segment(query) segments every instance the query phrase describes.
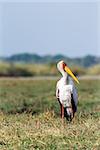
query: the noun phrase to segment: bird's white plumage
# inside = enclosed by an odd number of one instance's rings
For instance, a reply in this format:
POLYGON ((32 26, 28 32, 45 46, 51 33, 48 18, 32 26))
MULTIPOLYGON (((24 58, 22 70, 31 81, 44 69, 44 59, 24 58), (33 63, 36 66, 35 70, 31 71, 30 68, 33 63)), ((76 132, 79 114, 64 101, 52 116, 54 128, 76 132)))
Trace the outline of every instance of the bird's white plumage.
POLYGON ((63 69, 62 65, 63 61, 60 61, 57 65, 58 70, 59 70, 63 77, 61 77, 61 79, 57 82, 56 89, 56 97, 59 98, 59 99, 61 103, 64 107, 69 106, 70 106, 71 100, 71 94, 73 94, 73 99, 75 103, 76 107, 77 106, 78 98, 77 90, 76 89, 72 78, 68 76, 68 75, 63 69))

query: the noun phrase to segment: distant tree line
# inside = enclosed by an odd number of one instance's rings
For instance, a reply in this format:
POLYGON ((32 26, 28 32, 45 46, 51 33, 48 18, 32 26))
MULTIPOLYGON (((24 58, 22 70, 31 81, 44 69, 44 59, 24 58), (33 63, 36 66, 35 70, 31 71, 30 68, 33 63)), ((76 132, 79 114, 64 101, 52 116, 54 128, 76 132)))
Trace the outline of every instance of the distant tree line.
POLYGON ((44 56, 40 56, 36 54, 22 53, 23 54, 19 54, 13 55, 9 57, 4 57, 6 58, 2 57, 0 58, 2 61, 11 62, 9 63, 13 62, 12 63, 18 62, 23 63, 38 63, 36 64, 40 63, 45 64, 55 63, 59 61, 59 60, 63 60, 67 63, 69 64, 67 65, 79 65, 83 67, 89 67, 100 63, 100 57, 98 57, 90 55, 84 57, 78 58, 70 58, 66 56, 62 55, 57 55, 53 56, 49 55, 44 56))

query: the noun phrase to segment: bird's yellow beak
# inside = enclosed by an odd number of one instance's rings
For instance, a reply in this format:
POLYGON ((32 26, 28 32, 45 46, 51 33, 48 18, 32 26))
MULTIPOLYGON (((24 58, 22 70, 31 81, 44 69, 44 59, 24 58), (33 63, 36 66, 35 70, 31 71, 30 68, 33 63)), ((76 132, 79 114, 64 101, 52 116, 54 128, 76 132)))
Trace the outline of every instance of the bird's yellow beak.
POLYGON ((68 67, 69 66, 65 66, 64 70, 77 82, 79 85, 79 81, 78 80, 72 72, 68 67))

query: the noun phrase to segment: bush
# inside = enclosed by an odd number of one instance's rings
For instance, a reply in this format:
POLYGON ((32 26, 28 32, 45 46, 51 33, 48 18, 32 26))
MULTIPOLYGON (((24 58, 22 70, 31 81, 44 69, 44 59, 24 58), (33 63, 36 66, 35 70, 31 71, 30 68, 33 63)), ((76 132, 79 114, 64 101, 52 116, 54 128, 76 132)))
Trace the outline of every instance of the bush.
POLYGON ((10 68, 8 71, 8 76, 16 76, 14 77, 21 76, 33 76, 33 74, 27 70, 23 68, 19 68, 13 67, 14 68, 10 68))
POLYGON ((10 63, 12 64, 6 65, 7 64, 1 65, 0 66, 0 76, 16 76, 14 77, 23 76, 33 76, 34 74, 26 69, 21 67, 15 66, 17 65, 10 63))

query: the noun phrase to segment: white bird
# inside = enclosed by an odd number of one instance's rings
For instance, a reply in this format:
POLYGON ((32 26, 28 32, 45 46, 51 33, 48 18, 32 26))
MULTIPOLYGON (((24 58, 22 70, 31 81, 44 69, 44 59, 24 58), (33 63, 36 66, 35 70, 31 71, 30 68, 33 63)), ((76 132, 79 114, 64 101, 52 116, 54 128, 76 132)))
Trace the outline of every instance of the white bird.
POLYGON ((59 63, 58 61, 57 67, 59 71, 62 75, 61 79, 57 82, 56 89, 56 96, 60 104, 61 108, 61 116, 63 119, 64 115, 68 120, 70 119, 71 121, 74 116, 74 114, 77 110, 78 96, 77 91, 74 84, 73 79, 79 84, 79 83, 78 79, 77 79, 69 68, 65 63, 64 61, 60 61, 59 63))

